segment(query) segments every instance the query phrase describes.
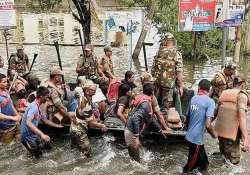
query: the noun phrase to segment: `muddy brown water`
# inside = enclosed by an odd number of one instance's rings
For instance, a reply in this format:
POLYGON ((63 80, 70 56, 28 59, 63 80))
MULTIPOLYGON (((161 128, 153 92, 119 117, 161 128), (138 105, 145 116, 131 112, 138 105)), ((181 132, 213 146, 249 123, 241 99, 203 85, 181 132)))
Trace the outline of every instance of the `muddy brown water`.
MULTIPOLYGON (((182 168, 186 162, 187 156, 187 147, 182 143, 173 143, 158 145, 151 143, 150 146, 145 146, 142 150, 141 154, 143 161, 140 165, 130 160, 126 149, 122 141, 112 135, 105 135, 101 137, 91 137, 92 152, 93 156, 89 159, 84 159, 78 150, 71 149, 68 137, 53 140, 53 144, 54 148, 51 152, 45 153, 43 158, 39 160, 32 159, 22 145, 14 142, 10 145, 0 145, 0 166, 1 174, 94 174, 170 174, 177 174, 181 172, 182 168)), ((212 153, 218 151, 218 141, 211 138, 210 136, 206 135, 205 143, 207 152, 211 162, 209 170, 209 174, 250 174, 248 167, 250 160, 250 155, 247 153, 243 153, 241 162, 239 166, 234 166, 228 163, 223 163, 218 160, 213 158, 212 153)), ((211 79, 214 74, 220 69, 220 60, 206 60, 204 61, 184 61, 184 70, 186 85, 195 87, 199 79, 206 78, 211 79)), ((51 65, 57 65, 57 59, 54 47, 48 46, 39 46, 39 53, 40 56, 34 66, 34 73, 41 78, 47 78, 51 65)), ((63 67, 66 73, 66 80, 75 80, 75 67, 77 60, 77 56, 80 52, 81 47, 60 47, 63 63, 63 67)), ((114 66, 115 74, 122 77, 127 68, 126 48, 114 48, 114 66)), ((143 60, 141 57, 139 61, 142 65, 133 66, 133 70, 137 72, 137 75, 144 70, 143 60)), ((25 46, 25 49, 30 58, 37 48, 37 46, 25 46)), ((250 63, 246 59, 243 63, 244 71, 247 72, 249 77, 250 63)), ((96 48, 96 53, 99 57, 102 53, 102 48, 96 48)), ((149 58, 149 65, 151 65, 152 58, 149 58)), ((1 44, 1 51, 4 52, 4 48, 1 44)), ((148 52, 155 52, 156 50, 152 49, 148 52)))
MULTIPOLYGON (((0 174, 66 174, 111 175, 136 174, 140 175, 147 174, 155 175, 160 174, 179 174, 187 159, 187 147, 182 143, 157 144, 153 142, 148 146, 144 146, 141 151, 142 163, 140 164, 130 160, 122 138, 117 138, 110 134, 105 134, 102 136, 90 137, 92 148, 92 157, 88 159, 84 158, 79 151, 75 149, 71 149, 68 137, 57 139, 53 138, 53 150, 44 154, 44 157, 38 160, 32 159, 22 145, 14 142, 9 145, 0 144, 0 174)), ((205 141, 205 145, 210 161, 209 174, 215 174, 219 175, 224 174, 250 174, 249 166, 250 162, 250 157, 249 153, 243 153, 240 165, 235 166, 228 163, 224 163, 212 156, 212 153, 218 151, 218 141, 213 139, 206 134, 205 141)), ((220 70, 221 62, 219 59, 211 59, 213 60, 195 61, 184 61, 184 70, 186 86, 196 88, 199 80, 203 78, 211 79, 216 72, 220 70)), ((58 65, 56 52, 54 46, 38 45, 25 45, 25 51, 31 60, 34 53, 38 53, 39 55, 33 69, 33 73, 42 79, 47 78, 51 67, 58 65)), ((60 49, 64 71, 67 82, 74 82, 76 78, 75 69, 79 54, 81 53, 81 47, 65 47, 61 46, 60 49)), ((113 56, 115 74, 122 78, 128 68, 127 51, 126 47, 114 48, 113 56)), ((141 56, 139 61, 135 62, 132 69, 136 72, 138 82, 140 73, 145 70, 144 65, 144 61, 141 56)), ((147 49, 149 68, 152 64, 152 58, 158 48, 159 43, 155 42, 153 47, 147 49)), ((245 58, 242 62, 241 67, 244 72, 248 74, 248 80, 250 80, 250 58, 245 58)), ((103 48, 95 48, 96 55, 100 57, 103 53, 103 48)), ((0 55, 5 56, 5 46, 0 44, 0 55)), ((15 45, 9 45, 10 53, 15 51, 15 45)), ((1 72, 5 70, 6 66, 1 72)))

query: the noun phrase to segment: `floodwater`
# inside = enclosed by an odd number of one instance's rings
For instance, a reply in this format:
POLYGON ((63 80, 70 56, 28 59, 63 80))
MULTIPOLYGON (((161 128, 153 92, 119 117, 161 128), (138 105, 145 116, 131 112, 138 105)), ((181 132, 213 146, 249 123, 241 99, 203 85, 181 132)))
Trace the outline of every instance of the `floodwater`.
MULTIPOLYGON (((108 134, 104 134, 103 136, 93 137, 90 138, 92 149, 92 157, 87 159, 84 158, 79 151, 75 149, 71 149, 70 145, 69 138, 53 138, 53 150, 44 154, 43 158, 36 160, 32 159, 23 146, 19 143, 14 142, 9 145, 0 144, 0 174, 87 174, 95 175, 108 174, 112 175, 119 174, 139 174, 137 175, 148 174, 154 175, 161 174, 179 174, 186 162, 187 158, 187 146, 183 143, 174 143, 162 144, 150 143, 150 145, 144 145, 141 152, 142 162, 140 164, 130 160, 124 143, 123 138, 118 138, 108 134)), ((250 155, 247 153, 243 153, 241 162, 239 166, 235 166, 228 163, 224 163, 214 158, 211 154, 218 151, 218 141, 211 138, 210 136, 206 135, 205 140, 205 145, 210 161, 209 174, 250 174, 249 166, 250 162, 250 155)), ((216 72, 220 70, 221 60, 216 60, 194 61, 184 61, 184 70, 186 85, 189 87, 196 87, 199 80, 203 78, 211 79, 216 72)), ((35 52, 39 54, 37 61, 34 66, 33 72, 40 78, 47 78, 51 66, 58 65, 55 48, 53 46, 41 45, 25 45, 25 50, 31 60, 35 52)), ((76 77, 75 68, 78 57, 81 51, 81 47, 77 46, 73 47, 60 46, 60 51, 63 63, 63 67, 67 81, 74 81, 76 77)), ((127 51, 125 46, 120 48, 114 48, 114 70, 116 75, 122 77, 128 68, 127 51)), ((144 70, 144 61, 141 56, 139 61, 133 64, 133 70, 138 74, 144 70)), ((148 49, 148 60, 149 68, 152 64, 152 58, 158 47, 158 42, 152 47, 148 49)), ((243 71, 247 73, 250 81, 250 58, 245 58, 242 63, 243 71)), ((5 53, 5 46, 0 44, 0 52, 3 57, 5 53)), ((103 53, 101 48, 95 48, 97 56, 101 56, 103 53)), ((14 52, 15 46, 10 44, 10 52, 14 52)))

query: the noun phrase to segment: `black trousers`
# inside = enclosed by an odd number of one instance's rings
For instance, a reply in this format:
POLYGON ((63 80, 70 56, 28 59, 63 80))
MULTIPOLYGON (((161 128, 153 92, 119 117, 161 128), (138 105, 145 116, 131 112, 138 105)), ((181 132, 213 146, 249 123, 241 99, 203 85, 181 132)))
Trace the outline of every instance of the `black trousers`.
POLYGON ((22 141, 22 143, 24 146, 31 154, 33 156, 36 158, 40 158, 42 155, 42 150, 50 150, 52 148, 50 144, 51 143, 46 143, 41 141, 40 139, 37 139, 33 141, 22 141))
POLYGON ((183 173, 185 173, 193 171, 194 169, 198 169, 199 171, 203 171, 207 170, 209 164, 207 155, 205 151, 204 145, 197 145, 190 142, 188 142, 189 150, 188 158, 188 162, 187 163, 183 169, 183 173))

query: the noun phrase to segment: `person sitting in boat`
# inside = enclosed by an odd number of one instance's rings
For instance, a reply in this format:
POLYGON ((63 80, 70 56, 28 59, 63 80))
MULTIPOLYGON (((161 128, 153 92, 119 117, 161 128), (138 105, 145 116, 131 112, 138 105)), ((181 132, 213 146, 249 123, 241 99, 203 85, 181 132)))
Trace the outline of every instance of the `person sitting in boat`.
MULTIPOLYGON (((157 99, 155 95, 153 95, 152 102, 152 107, 154 115, 155 116, 156 116, 160 124, 161 128, 166 131, 171 132, 171 129, 170 129, 165 121, 164 117, 161 111, 160 112, 160 107, 158 103, 157 99)), ((144 72, 141 76, 141 81, 142 85, 149 83, 150 84, 154 84, 155 82, 155 78, 153 78, 151 74, 147 72, 144 72)))
POLYGON ((130 86, 130 90, 134 90, 132 89, 136 88, 136 86, 134 82, 135 79, 134 72, 130 71, 128 71, 125 73, 125 77, 121 82, 121 84, 126 84, 130 86))
POLYGON ((114 77, 113 67, 112 58, 112 50, 111 46, 107 45, 104 48, 104 56, 102 56, 99 60, 99 64, 100 76, 106 79, 109 79, 114 77))
MULTIPOLYGON (((106 99, 107 101, 107 99, 103 93, 101 89, 99 84, 97 84, 97 89, 95 94, 93 95, 92 100, 93 104, 95 108, 94 110, 95 112, 95 117, 99 120, 104 120, 104 117, 103 116, 106 110, 107 106, 106 99)), ((80 89, 82 89, 81 87, 85 84, 87 80, 85 76, 82 76, 78 77, 78 86, 80 86, 78 90, 81 91, 80 89)), ((76 90, 75 91, 77 94, 76 90)), ((83 94, 82 92, 81 94, 83 94)))
POLYGON ((20 90, 17 94, 17 100, 18 98, 16 106, 18 112, 20 113, 24 113, 26 108, 28 107, 28 103, 29 104, 27 99, 26 98, 26 91, 26 90, 24 89, 20 90))
POLYGON ((20 137, 19 124, 20 119, 21 121, 21 117, 16 110, 11 99, 7 89, 8 85, 6 76, 4 74, 0 74, 0 141, 4 143, 9 143, 15 138, 18 140, 20 137))
POLYGON ((62 128, 63 126, 52 122, 46 118, 46 111, 42 111, 45 104, 49 97, 49 90, 45 87, 42 86, 38 88, 37 93, 36 100, 30 104, 29 105, 26 110, 23 117, 21 124, 21 142, 30 153, 37 158, 39 158, 42 154, 42 149, 50 149, 51 147, 49 141, 50 143, 50 137, 42 132, 42 131, 38 129, 38 125, 41 119, 46 125, 52 126, 50 127, 62 128))
POLYGON ((96 93, 97 85, 93 83, 93 82, 89 80, 85 84, 83 88, 84 96, 78 99, 78 105, 76 111, 76 123, 71 123, 70 131, 71 141, 71 145, 80 149, 86 157, 90 157, 91 149, 90 143, 87 134, 87 130, 89 126, 92 127, 96 127, 102 129, 102 131, 106 131, 107 129, 105 125, 101 123, 98 123, 93 114, 92 99, 93 95, 96 93))
POLYGON ((115 107, 114 111, 116 115, 119 119, 125 123, 127 122, 128 117, 128 113, 130 105, 131 99, 131 87, 127 84, 121 84, 120 89, 120 96, 115 106, 115 107))
POLYGON ((26 90, 26 85, 27 87, 28 83, 25 79, 18 75, 17 76, 17 72, 14 70, 8 70, 8 74, 7 72, 9 84, 11 88, 10 87, 10 91, 11 95, 13 93, 17 94, 20 90, 26 90))
POLYGON ((93 48, 93 46, 89 44, 88 44, 85 46, 84 53, 85 51, 84 55, 80 55, 80 57, 78 61, 76 69, 76 73, 78 74, 78 78, 80 76, 85 76, 86 78, 91 80, 95 82, 95 83, 99 83, 99 77, 98 72, 99 74, 98 60, 94 53, 93 48))
POLYGON ((50 120, 52 120, 56 123, 70 123, 70 120, 75 117, 74 116, 73 113, 69 113, 65 104, 64 105, 65 94, 63 88, 64 84, 63 86, 62 81, 63 72, 59 69, 61 68, 53 67, 50 72, 50 79, 45 81, 41 83, 41 86, 44 86, 48 88, 50 92, 49 97, 48 106, 48 110, 47 112, 50 120))
POLYGON ((18 44, 16 48, 17 52, 18 53, 12 54, 11 55, 8 62, 9 66, 8 64, 8 70, 15 70, 19 75, 23 75, 24 74, 29 70, 30 66, 29 60, 27 55, 24 52, 24 50, 23 45, 19 44, 18 44))
POLYGON ((160 133, 164 136, 165 136, 163 131, 158 123, 154 120, 153 119, 152 100, 154 92, 154 88, 155 88, 153 84, 148 83, 143 85, 143 94, 136 96, 135 101, 134 99, 133 104, 135 107, 129 115, 128 122, 127 120, 125 131, 124 130, 126 146, 127 145, 128 146, 128 150, 130 157, 136 161, 140 161, 139 150, 140 146, 141 146, 139 138, 140 134, 144 131, 142 130, 146 129, 150 124, 152 129, 153 127, 155 131, 160 133))

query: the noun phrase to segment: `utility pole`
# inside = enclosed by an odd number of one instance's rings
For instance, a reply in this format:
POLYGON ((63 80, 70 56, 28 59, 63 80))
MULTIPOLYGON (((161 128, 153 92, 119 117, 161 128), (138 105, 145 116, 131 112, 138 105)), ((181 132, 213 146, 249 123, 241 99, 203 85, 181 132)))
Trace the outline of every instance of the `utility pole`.
POLYGON ((226 50, 227 40, 228 34, 227 36, 228 31, 228 27, 224 27, 223 29, 223 33, 222 46, 222 68, 224 66, 224 62, 226 55, 226 50))
POLYGON ((150 26, 149 21, 147 20, 151 20, 154 14, 156 4, 155 0, 150 0, 150 7, 147 17, 147 19, 142 28, 142 30, 136 45, 132 56, 133 59, 138 59, 143 43, 145 39, 150 26))
POLYGON ((235 63, 239 63, 240 61, 240 55, 241 41, 241 26, 237 26, 239 27, 236 27, 236 31, 235 42, 234 57, 234 61, 235 63))

